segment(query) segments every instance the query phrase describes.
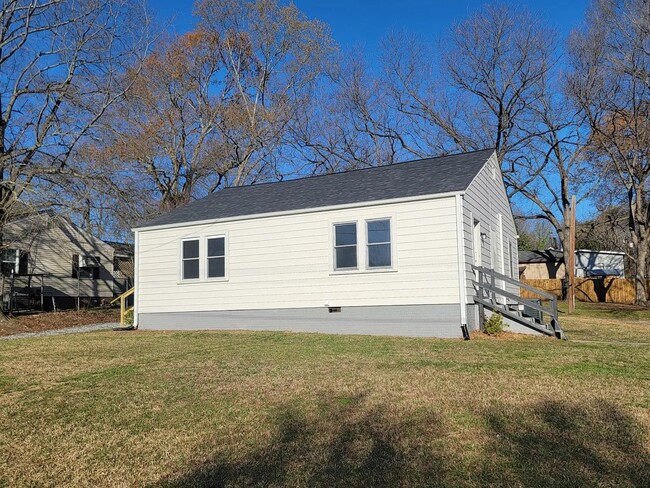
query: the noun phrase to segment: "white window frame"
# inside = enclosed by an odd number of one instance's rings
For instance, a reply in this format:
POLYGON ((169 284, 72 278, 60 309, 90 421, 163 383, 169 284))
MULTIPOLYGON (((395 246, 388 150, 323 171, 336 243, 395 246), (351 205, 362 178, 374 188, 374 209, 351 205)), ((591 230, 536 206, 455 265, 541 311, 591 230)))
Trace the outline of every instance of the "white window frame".
POLYGON ((376 218, 366 219, 364 224, 365 240, 365 269, 370 272, 386 270, 395 270, 395 252, 393 223, 393 219, 390 217, 382 217, 376 218), (389 244, 390 248, 390 256, 391 264, 388 266, 379 266, 371 267, 369 262, 370 256, 369 248, 373 245, 381 245, 384 244, 389 244), (368 224, 372 222, 376 222, 379 221, 389 221, 389 242, 373 243, 369 243, 368 232, 368 224))
POLYGON ((179 240, 179 273, 178 277, 179 279, 179 283, 196 283, 201 281, 203 275, 202 258, 202 246, 200 237, 195 236, 193 237, 186 237, 179 240), (199 247, 198 258, 186 258, 189 259, 198 259, 198 278, 184 278, 184 263, 185 259, 183 253, 183 243, 190 241, 198 241, 199 247))
POLYGON ((359 264, 361 262, 359 253, 360 249, 360 233, 358 221, 352 220, 350 221, 337 221, 331 223, 331 245, 332 267, 334 273, 350 273, 359 272, 360 269, 359 264), (336 227, 343 225, 350 225, 354 224, 356 231, 356 241, 355 245, 356 249, 356 267, 352 267, 338 268, 336 254, 337 247, 351 247, 351 245, 336 246, 336 227))
MULTIPOLYGON (((205 273, 205 281, 228 281, 229 277, 229 258, 228 237, 227 233, 219 233, 221 234, 216 234, 205 236, 204 241, 204 255, 201 261, 204 265, 205 273), (208 254, 208 240, 217 238, 224 238, 224 277, 209 277, 209 261, 210 257, 208 254)), ((221 256, 212 256, 216 258, 221 256)))

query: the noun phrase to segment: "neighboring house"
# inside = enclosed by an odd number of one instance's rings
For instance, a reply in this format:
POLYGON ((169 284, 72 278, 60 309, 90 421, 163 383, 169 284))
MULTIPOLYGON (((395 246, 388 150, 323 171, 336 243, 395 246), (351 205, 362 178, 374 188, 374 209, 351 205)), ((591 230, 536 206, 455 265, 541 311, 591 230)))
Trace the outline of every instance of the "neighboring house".
MULTIPOLYGON (((564 279, 566 275, 566 270, 562 251, 553 249, 539 251, 519 251, 519 273, 521 279, 564 279)), ((576 261, 575 268, 577 277, 624 276, 625 272, 624 265, 625 254, 621 252, 609 251, 582 250, 576 250, 576 261)))
POLYGON ((624 265, 625 257, 625 253, 612 251, 597 251, 582 249, 576 251, 576 277, 583 277, 616 276, 621 277, 625 277, 625 269, 624 265))
POLYGON ((112 241, 104 241, 114 249, 113 268, 114 290, 114 294, 118 295, 125 292, 133 286, 134 268, 134 252, 132 244, 112 241))
POLYGON ((2 295, 4 308, 30 308, 59 309, 109 301, 113 296, 113 267, 114 251, 112 247, 78 227, 65 218, 48 212, 7 223, 2 239, 4 249, 2 253, 2 295))
POLYGON ((565 277, 565 266, 562 252, 554 249, 547 250, 519 251, 519 275, 521 279, 560 279, 565 277))
MULTIPOLYGON (((135 230, 136 274, 135 322, 143 329, 256 329, 417 336, 460 337, 462 324, 478 327, 471 264, 487 266, 516 279, 517 250, 515 226, 495 151, 485 150, 468 153, 288 181, 225 189, 164 215, 135 230)), ((513 293, 518 293, 518 287, 507 287, 513 293)))

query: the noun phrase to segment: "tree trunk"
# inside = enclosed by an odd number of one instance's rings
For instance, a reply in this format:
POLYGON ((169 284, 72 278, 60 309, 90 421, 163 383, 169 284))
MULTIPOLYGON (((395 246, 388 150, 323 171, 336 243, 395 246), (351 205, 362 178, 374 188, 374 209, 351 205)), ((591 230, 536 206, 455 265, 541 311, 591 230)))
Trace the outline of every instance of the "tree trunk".
MULTIPOLYGON (((569 274, 569 263, 571 262, 570 255, 570 239, 571 217, 571 210, 569 206, 565 205, 563 211, 562 231, 559 236, 561 240, 561 244, 563 255, 563 261, 565 268, 563 280, 568 286, 569 274)), ((564 300, 566 297, 562 296, 564 300)))
POLYGON ((636 298, 635 301, 637 305, 648 306, 647 281, 648 257, 648 248, 647 241, 641 236, 637 236, 636 255, 636 262, 635 285, 636 298))

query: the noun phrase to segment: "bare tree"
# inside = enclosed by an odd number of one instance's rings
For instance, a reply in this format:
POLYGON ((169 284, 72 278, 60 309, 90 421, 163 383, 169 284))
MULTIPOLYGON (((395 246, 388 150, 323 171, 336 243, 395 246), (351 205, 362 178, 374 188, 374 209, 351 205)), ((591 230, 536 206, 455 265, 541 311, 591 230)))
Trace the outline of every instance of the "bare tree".
POLYGON ((560 89, 544 86, 539 101, 530 108, 529 123, 522 128, 528 140, 524 149, 519 151, 514 169, 508 176, 510 199, 519 194, 533 205, 526 215, 527 219, 541 219, 547 221, 555 231, 562 245, 564 262, 569 263, 570 251, 569 241, 571 209, 571 197, 575 195, 577 204, 587 201, 598 186, 600 173, 592 164, 585 149, 588 135, 582 116, 573 109, 560 89))
POLYGON ((419 40, 404 35, 392 36, 384 46, 384 65, 387 86, 397 112, 408 121, 402 125, 411 136, 404 145, 412 154, 441 153, 457 150, 467 151, 495 147, 503 166, 506 185, 511 198, 524 197, 528 218, 547 220, 552 225, 568 254, 568 226, 571 194, 577 194, 580 201, 586 198, 594 184, 581 150, 586 140, 583 121, 561 92, 559 71, 555 68, 554 33, 543 24, 542 20, 526 10, 504 5, 488 6, 455 25, 440 45, 441 61, 419 40), (434 68, 441 65, 442 76, 436 76, 434 68))
POLYGON ((233 85, 228 90, 229 104, 218 126, 228 152, 224 162, 230 169, 225 184, 239 185, 260 179, 281 177, 284 169, 277 166, 278 155, 285 149, 290 126, 300 115, 308 110, 314 88, 325 72, 328 60, 335 47, 326 25, 316 20, 308 19, 294 4, 282 5, 276 0, 241 1, 237 0, 199 0, 196 4, 196 11, 201 20, 201 28, 221 38, 217 48, 217 55, 225 71, 224 78, 233 85))
POLYGON ((393 164, 404 152, 405 142, 402 137, 402 130, 397 130, 400 122, 391 106, 391 101, 381 79, 372 74, 362 54, 358 52, 349 52, 339 56, 329 71, 329 86, 320 87, 317 98, 292 127, 293 147, 306 162, 312 173, 330 173, 342 170, 393 164))
POLYGON ((20 201, 39 202, 42 189, 47 189, 50 178, 56 175, 82 176, 74 164, 77 148, 93 136, 98 121, 110 107, 122 98, 129 87, 123 76, 127 66, 136 71, 147 48, 147 13, 143 5, 131 0, 5 0, 0 15, 0 231, 14 210, 26 208, 20 201))
POLYGON ((225 186, 236 186, 280 177, 293 167, 278 165, 285 148, 290 125, 305 111, 315 84, 324 71, 326 60, 334 46, 323 23, 306 18, 294 5, 284 6, 275 1, 202 0, 196 3, 195 10, 200 22, 197 29, 182 36, 161 42, 147 59, 142 70, 132 76, 132 87, 122 104, 115 106, 104 122, 104 137, 89 151, 98 168, 108 169, 113 176, 109 192, 120 207, 124 225, 132 225, 151 215, 176 207, 225 186), (144 200, 145 205, 136 205, 128 201, 135 197, 144 200))
POLYGON ((201 183, 218 187, 228 168, 224 167, 227 149, 218 128, 224 117, 225 105, 234 83, 225 81, 221 90, 214 86, 224 66, 215 55, 217 38, 206 31, 197 31, 159 45, 154 53, 150 55, 139 73, 132 73, 132 87, 121 104, 117 105, 103 121, 104 135, 95 147, 86 148, 87 157, 100 170, 104 168, 116 183, 107 189, 120 199, 123 185, 120 181, 130 180, 125 184, 149 205, 143 207, 146 213, 172 208, 188 203, 201 183))
POLYGON ((460 127, 472 139, 496 148, 507 174, 515 171, 518 150, 524 149, 530 138, 530 108, 538 103, 543 92, 543 87, 553 63, 554 33, 543 24, 542 20, 525 9, 504 5, 489 5, 453 27, 444 42, 443 66, 451 88, 450 93, 459 92, 469 96, 470 107, 460 127))
POLYGON ((632 253, 636 263, 636 303, 647 306, 647 275, 650 239, 650 196, 647 191, 650 174, 650 3, 643 0, 596 0, 589 12, 585 29, 576 33, 571 46, 573 73, 568 84, 575 101, 587 118, 591 130, 590 155, 607 173, 609 177, 616 180, 623 190, 629 212, 629 231, 632 253))

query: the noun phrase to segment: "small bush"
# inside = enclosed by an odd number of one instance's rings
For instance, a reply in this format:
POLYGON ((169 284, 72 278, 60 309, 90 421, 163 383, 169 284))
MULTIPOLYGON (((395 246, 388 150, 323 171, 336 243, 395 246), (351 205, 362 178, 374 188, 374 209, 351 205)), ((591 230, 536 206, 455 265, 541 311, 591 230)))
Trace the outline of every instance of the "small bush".
POLYGON ((500 313, 496 312, 489 317, 485 323, 485 332, 489 335, 496 336, 502 333, 504 329, 508 324, 504 323, 503 317, 500 313))
POLYGON ((134 319, 134 314, 132 309, 125 313, 124 319, 125 325, 133 325, 134 319))

